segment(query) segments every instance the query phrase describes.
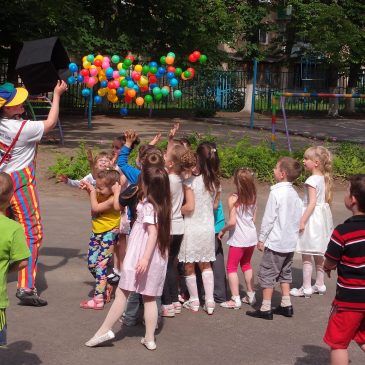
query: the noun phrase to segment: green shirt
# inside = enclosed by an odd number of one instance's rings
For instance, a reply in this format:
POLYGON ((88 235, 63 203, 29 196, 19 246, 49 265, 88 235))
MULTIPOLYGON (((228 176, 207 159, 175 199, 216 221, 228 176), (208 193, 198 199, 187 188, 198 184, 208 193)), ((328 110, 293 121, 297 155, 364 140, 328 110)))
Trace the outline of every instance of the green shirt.
POLYGON ((10 264, 16 261, 20 261, 26 259, 30 256, 30 252, 27 246, 26 239, 23 227, 19 223, 4 216, 0 215, 0 308, 4 308, 8 307, 9 303, 7 292, 7 273, 8 273, 10 264))

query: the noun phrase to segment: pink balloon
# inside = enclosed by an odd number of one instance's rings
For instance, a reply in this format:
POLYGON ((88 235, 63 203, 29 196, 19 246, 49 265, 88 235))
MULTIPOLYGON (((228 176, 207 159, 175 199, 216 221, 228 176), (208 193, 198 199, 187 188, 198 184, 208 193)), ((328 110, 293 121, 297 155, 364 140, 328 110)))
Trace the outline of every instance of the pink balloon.
POLYGON ((113 78, 115 79, 119 79, 120 76, 119 71, 113 71, 113 78))
POLYGON ((96 80, 95 77, 91 76, 93 77, 89 77, 88 83, 90 86, 94 86, 96 84, 96 80))
POLYGON ((98 74, 98 70, 95 68, 91 68, 90 71, 89 70, 91 76, 96 76, 98 74))
POLYGON ((115 80, 113 81, 115 88, 118 88, 120 85, 120 81, 119 80, 115 80))
POLYGON ((88 76, 84 76, 84 78, 83 82, 86 84, 88 84, 90 79, 90 77, 88 76))
POLYGON ((103 61, 102 64, 102 68, 105 69, 109 68, 110 67, 110 63, 108 62, 103 61))

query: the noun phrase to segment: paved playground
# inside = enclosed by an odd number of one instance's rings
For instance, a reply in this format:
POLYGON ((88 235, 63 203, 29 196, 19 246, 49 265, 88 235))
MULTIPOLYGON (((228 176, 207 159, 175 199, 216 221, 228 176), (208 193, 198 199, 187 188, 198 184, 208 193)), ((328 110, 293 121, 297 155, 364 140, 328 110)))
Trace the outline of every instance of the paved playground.
MULTIPOLYGON (((93 280, 87 269, 86 257, 90 225, 90 211, 88 198, 84 192, 55 183, 55 179, 50 179, 46 169, 55 160, 57 150, 72 154, 82 138, 89 144, 108 148, 113 137, 127 128, 136 129, 146 141, 158 131, 167 132, 172 124, 170 119, 144 119, 95 117, 93 130, 86 129, 86 119, 66 117, 62 119, 65 132, 66 144, 62 148, 54 144, 43 144, 39 149, 37 171, 43 220, 45 228, 45 240, 41 251, 37 286, 49 303, 47 307, 39 308, 19 306, 15 297, 16 277, 10 276, 9 291, 11 304, 8 313, 8 347, 0 350, 0 365, 71 365, 124 364, 213 364, 232 363, 236 364, 315 365, 328 364, 329 350, 322 340, 335 288, 335 277, 327 281, 328 293, 324 296, 314 296, 310 299, 293 298, 295 314, 292 319, 279 316, 270 321, 251 318, 245 315, 248 306, 238 311, 218 308, 213 316, 207 316, 202 310, 195 314, 186 311, 174 318, 165 319, 157 332, 157 351, 149 352, 138 343, 144 332, 144 326, 126 327, 119 331, 119 324, 115 325, 116 340, 100 348, 88 348, 83 345, 94 333, 105 316, 110 304, 102 311, 88 311, 79 309, 79 302, 92 292, 93 280)), ((182 132, 211 133, 223 141, 229 136, 233 141, 247 135, 255 142, 270 140, 270 133, 264 129, 251 130, 238 125, 220 124, 215 118, 212 123, 194 120, 182 121, 182 132)), ((342 222, 349 214, 343 204, 345 185, 337 182, 332 207, 335 224, 342 222)), ((257 226, 259 227, 269 190, 269 185, 260 184, 258 198, 259 209, 257 226)), ((350 356, 352 365, 363 365, 365 357, 360 349, 351 343, 350 356)), ((293 272, 295 285, 301 284, 301 258, 296 255, 293 272)), ((293 134, 291 138, 293 146, 305 146, 314 141, 293 134)), ((232 188, 231 180, 223 181, 223 202, 232 188)), ((279 132, 277 144, 282 148, 286 148, 286 136, 279 132)), ((254 271, 258 267, 261 253, 256 251, 253 260, 254 271)), ((273 299, 273 305, 278 305, 279 296, 277 292, 273 299)), ((365 129, 364 124, 359 124, 363 137, 365 129)))

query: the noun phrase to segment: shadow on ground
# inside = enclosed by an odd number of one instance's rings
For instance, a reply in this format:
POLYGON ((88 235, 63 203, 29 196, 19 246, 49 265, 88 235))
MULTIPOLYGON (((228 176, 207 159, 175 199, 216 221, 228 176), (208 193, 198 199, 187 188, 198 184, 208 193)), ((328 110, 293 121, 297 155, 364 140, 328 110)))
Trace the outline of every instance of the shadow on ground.
POLYGON ((13 343, 12 343, 5 347, 0 347, 0 363, 3 365, 37 365, 43 363, 39 357, 39 356, 33 353, 29 352, 32 348, 32 343, 27 341, 18 341, 13 343))

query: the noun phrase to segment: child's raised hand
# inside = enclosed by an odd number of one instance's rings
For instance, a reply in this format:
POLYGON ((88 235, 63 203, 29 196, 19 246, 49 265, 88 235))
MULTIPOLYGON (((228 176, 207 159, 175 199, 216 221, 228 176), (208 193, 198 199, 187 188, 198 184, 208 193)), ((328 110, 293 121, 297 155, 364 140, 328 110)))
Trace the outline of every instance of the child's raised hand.
POLYGON ((88 147, 87 150, 87 159, 89 163, 93 164, 94 162, 94 160, 92 148, 88 147))
POLYGON ((68 177, 65 175, 58 175, 57 177, 57 181, 60 182, 62 182, 66 184, 68 181, 68 177))
POLYGON ((62 80, 58 80, 56 85, 54 89, 54 94, 61 96, 64 92, 68 90, 68 87, 66 82, 62 80))
POLYGON ((160 141, 161 137, 161 133, 157 133, 159 134, 156 134, 152 140, 150 141, 149 145, 155 145, 160 141))
POLYGON ((178 122, 176 123, 175 123, 173 128, 171 129, 170 130, 169 135, 169 139, 174 139, 175 136, 180 127, 180 123, 178 122))
POLYGON ((80 183, 80 189, 85 190, 89 193, 94 190, 95 190, 94 186, 88 182, 84 180, 81 180, 80 183))
POLYGON ((142 273, 146 272, 148 265, 148 260, 142 257, 143 258, 140 258, 137 264, 136 269, 136 273, 139 274, 144 274, 142 273))
POLYGON ((133 130, 128 130, 124 132, 126 133, 125 134, 126 142, 127 147, 131 147, 134 141, 138 138, 138 134, 133 130))
POLYGON ((120 186, 119 182, 116 182, 112 187, 112 191, 115 196, 116 194, 119 195, 121 191, 121 184, 120 186))

